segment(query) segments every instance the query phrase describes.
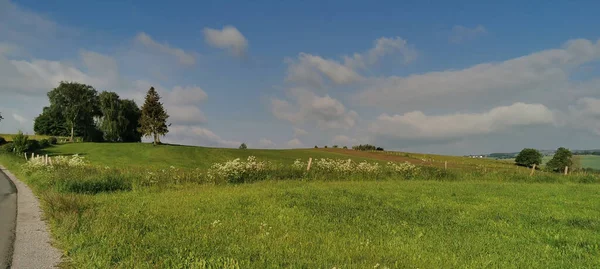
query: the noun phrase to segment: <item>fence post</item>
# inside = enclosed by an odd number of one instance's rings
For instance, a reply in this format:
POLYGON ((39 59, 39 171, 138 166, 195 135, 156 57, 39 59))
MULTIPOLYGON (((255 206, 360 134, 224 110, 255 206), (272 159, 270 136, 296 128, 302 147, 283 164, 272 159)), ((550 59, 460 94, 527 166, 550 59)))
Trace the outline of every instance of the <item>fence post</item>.
POLYGON ((445 170, 447 170, 447 164, 448 164, 446 160, 445 162, 445 170))
POLYGON ((534 164, 531 171, 530 175, 531 177, 534 173, 536 168, 536 164, 534 164))
POLYGON ((35 153, 32 153, 31 156, 32 159, 35 158, 35 153))
POLYGON ((25 158, 26 162, 27 160, 28 162, 27 153, 24 153, 25 158))
POLYGON ((309 171, 311 166, 312 160, 312 158, 309 158, 309 159, 307 167, 307 171, 309 171))
POLYGON ((564 173, 564 175, 568 175, 568 166, 565 166, 564 173))

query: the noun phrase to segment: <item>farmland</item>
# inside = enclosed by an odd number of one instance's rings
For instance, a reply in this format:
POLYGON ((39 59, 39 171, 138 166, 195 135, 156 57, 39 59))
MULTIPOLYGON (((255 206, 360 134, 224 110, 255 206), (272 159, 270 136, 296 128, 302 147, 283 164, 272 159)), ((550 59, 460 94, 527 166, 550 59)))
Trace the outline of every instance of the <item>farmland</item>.
POLYGON ((599 179, 592 175, 556 175, 540 171, 530 177, 528 169, 515 167, 509 163, 483 159, 395 152, 363 152, 343 149, 245 150, 164 145, 101 143, 75 143, 50 147, 41 153, 56 157, 79 154, 90 164, 50 170, 23 167, 24 158, 0 154, 0 161, 29 184, 40 197, 58 247, 66 253, 65 267, 88 268, 358 268, 438 268, 442 267, 591 268, 600 266, 600 185, 579 183, 599 183, 599 179), (204 180, 204 174, 194 175, 235 158, 245 159, 251 156, 270 162, 279 170, 266 170, 265 179, 239 184, 204 180), (321 170, 329 168, 318 164, 323 159, 351 159, 355 163, 367 161, 359 174, 321 170), (370 168, 385 169, 392 163, 401 164, 406 162, 412 165, 398 173, 370 174, 370 168), (315 159, 310 173, 287 173, 298 159, 302 160, 300 170, 304 171, 308 157, 315 159))

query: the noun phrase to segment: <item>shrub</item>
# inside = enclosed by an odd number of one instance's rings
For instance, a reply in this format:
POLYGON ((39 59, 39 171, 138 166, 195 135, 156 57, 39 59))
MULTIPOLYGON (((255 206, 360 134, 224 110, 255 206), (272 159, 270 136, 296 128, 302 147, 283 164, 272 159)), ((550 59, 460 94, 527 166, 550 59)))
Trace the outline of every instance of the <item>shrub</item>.
POLYGON ((338 148, 340 146, 336 145, 333 145, 333 148, 338 148))
POLYGON ((14 149, 14 144, 11 142, 9 142, 1 146, 0 147, 0 153, 13 153, 14 149))
POLYGON ((515 159, 515 163, 520 166, 532 167, 534 164, 538 166, 542 163, 542 155, 538 150, 530 148, 525 148, 519 153, 515 159))
POLYGON ((324 148, 328 148, 327 144, 326 146, 325 144, 324 148))
POLYGON ((383 151, 385 150, 381 147, 377 147, 376 150, 379 151, 383 151))
POLYGON ((20 154, 28 151, 29 147, 28 136, 24 135, 20 130, 17 135, 13 136, 14 151, 18 154, 20 154))
POLYGON ((41 149, 46 148, 50 146, 50 141, 47 139, 42 139, 39 141, 40 147, 41 149))
POLYGON ((37 140, 29 140, 27 141, 28 147, 28 151, 34 151, 38 150, 42 148, 40 142, 37 140))
POLYGON ((8 142, 2 137, 0 137, 0 146, 5 144, 8 142))
POLYGON ((316 145, 313 147, 316 149, 319 147, 316 145))
POLYGON ((374 145, 367 144, 363 145, 362 144, 360 145, 351 147, 355 150, 367 151, 376 150, 383 150, 383 148, 374 146, 374 145))
POLYGON ((238 158, 224 163, 216 163, 208 170, 207 177, 214 182, 220 182, 224 181, 228 183, 238 183, 251 182, 260 179, 264 179, 265 173, 268 169, 271 169, 271 164, 263 161, 257 161, 254 156, 249 156, 246 161, 242 161, 238 158))
POLYGON ((247 145, 244 143, 242 143, 239 147, 239 149, 247 149, 247 145))
POLYGON ((348 149, 348 147, 346 146, 344 146, 343 149, 348 149))
POLYGON ((52 145, 56 145, 58 143, 58 139, 55 137, 51 137, 48 139, 50 144, 52 145))

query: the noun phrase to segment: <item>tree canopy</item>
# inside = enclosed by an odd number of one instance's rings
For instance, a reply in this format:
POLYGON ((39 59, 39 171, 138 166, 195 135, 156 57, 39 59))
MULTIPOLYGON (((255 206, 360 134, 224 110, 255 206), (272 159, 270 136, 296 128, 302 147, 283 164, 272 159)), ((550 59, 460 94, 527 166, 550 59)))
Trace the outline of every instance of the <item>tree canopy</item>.
POLYGON ((164 109, 163 105, 160 102, 160 96, 152 86, 147 93, 144 104, 141 110, 140 126, 139 131, 145 136, 152 136, 154 145, 160 144, 160 136, 163 136, 168 133, 167 118, 168 120, 169 116, 164 109))
POLYGON ((571 151, 563 147, 559 147, 561 148, 558 148, 553 157, 546 165, 546 169, 552 171, 558 172, 562 171, 566 166, 571 167, 573 164, 571 151))
POLYGON ((78 126, 84 126, 84 136, 92 136, 95 131, 94 121, 94 117, 101 115, 98 105, 98 97, 97 92, 92 86, 74 82, 66 82, 60 82, 59 86, 48 93, 50 104, 60 110, 66 124, 70 131, 71 140, 72 142, 75 134, 75 128, 78 126))
POLYGON ((525 148, 517 155, 515 159, 515 163, 520 166, 532 167, 534 164, 538 166, 542 163, 542 155, 538 150, 530 148, 525 148))

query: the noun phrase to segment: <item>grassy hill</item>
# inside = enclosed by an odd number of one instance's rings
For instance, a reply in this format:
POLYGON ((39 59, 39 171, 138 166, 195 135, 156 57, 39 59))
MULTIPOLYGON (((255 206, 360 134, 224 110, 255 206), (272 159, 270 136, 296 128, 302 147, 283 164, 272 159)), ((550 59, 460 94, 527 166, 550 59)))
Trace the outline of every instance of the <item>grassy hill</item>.
POLYGON ((155 147, 149 144, 76 143, 53 146, 40 153, 56 156, 82 154, 93 166, 51 168, 23 165, 25 158, 0 153, 0 161, 31 186, 42 202, 45 215, 50 222, 55 243, 66 255, 65 267, 80 268, 335 268, 510 268, 599 268, 600 261, 600 184, 580 184, 600 182, 594 175, 555 175, 539 171, 530 178, 528 169, 516 167, 511 163, 487 159, 395 152, 368 152, 339 149, 247 150, 168 145, 155 147), (360 171, 357 176, 315 179, 310 176, 278 179, 270 178, 249 184, 214 184, 184 180, 186 171, 207 170, 212 164, 249 156, 281 164, 290 164, 296 159, 320 158, 351 159, 358 161, 412 163, 420 168, 414 177, 371 178, 360 171), (144 168, 165 169, 165 173, 147 172, 144 168), (155 184, 167 177, 168 184, 155 184), (131 180, 138 180, 134 188, 131 180))

